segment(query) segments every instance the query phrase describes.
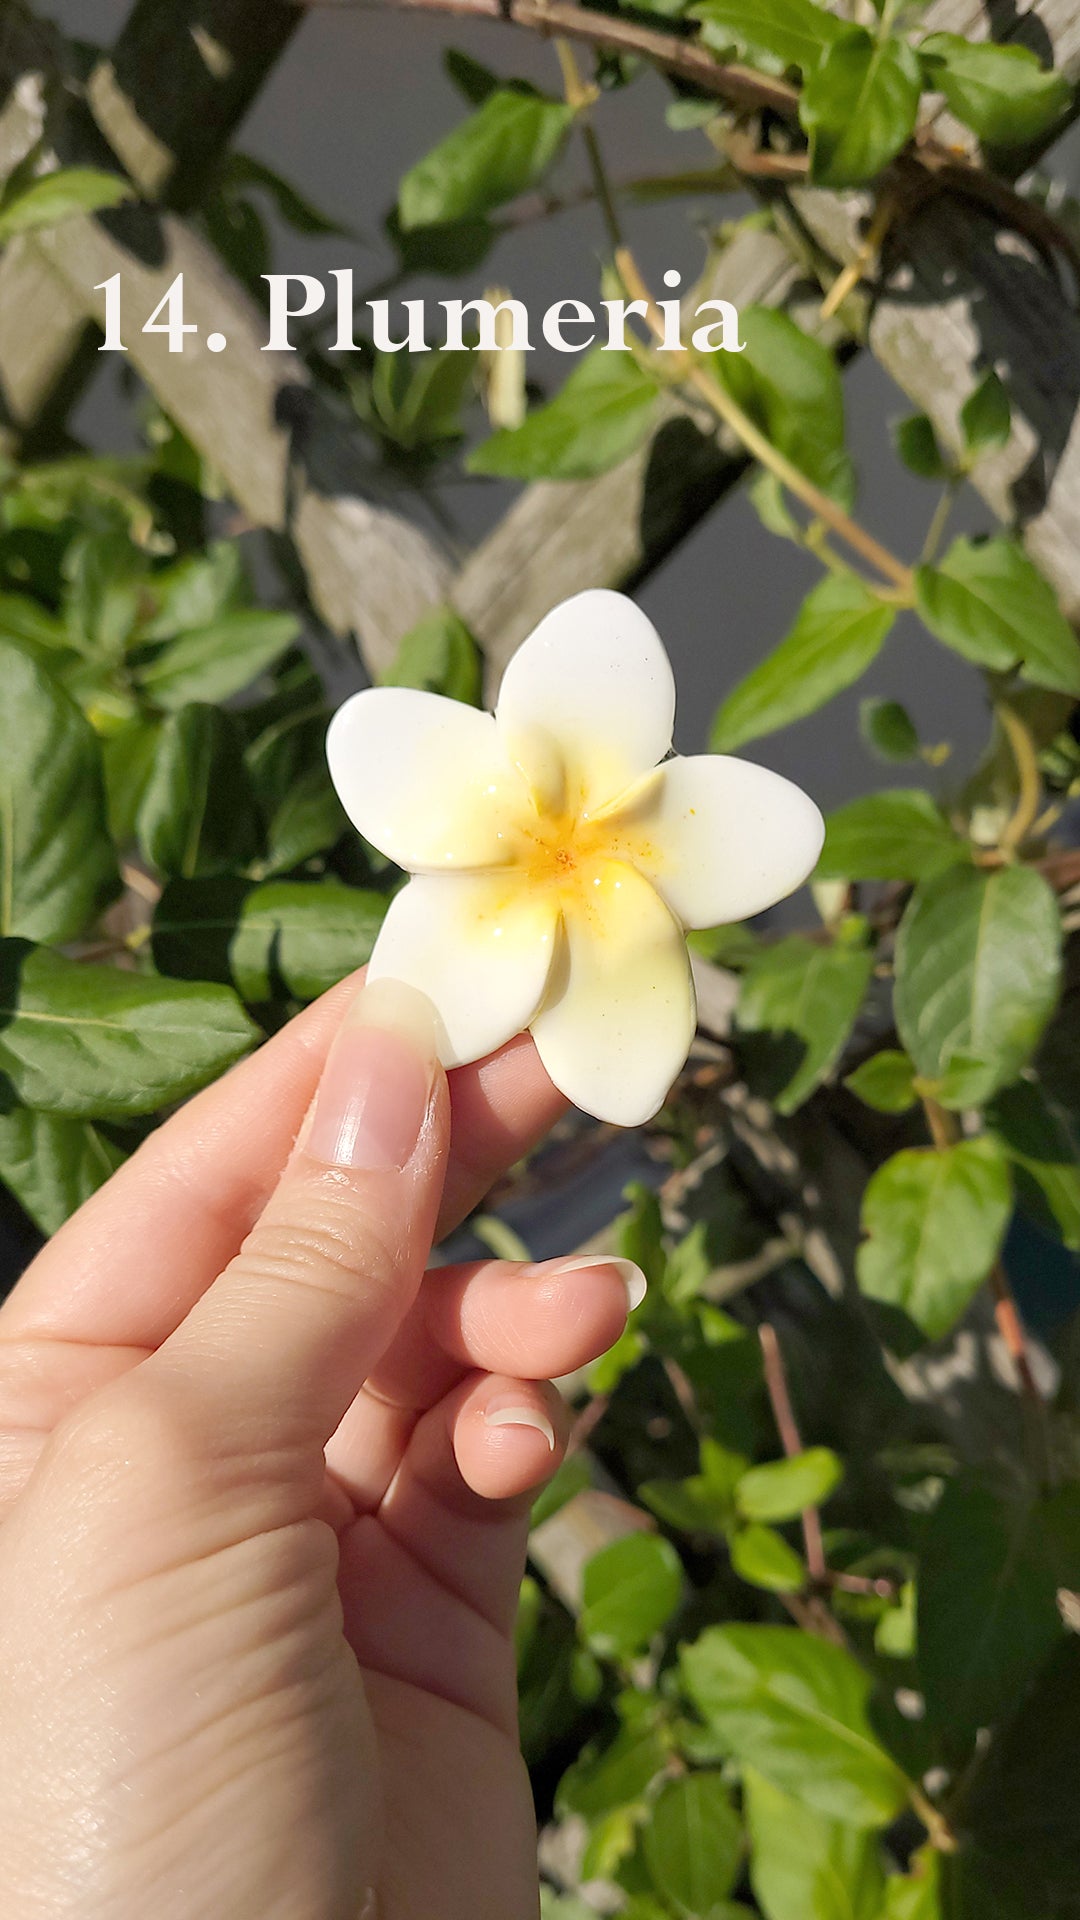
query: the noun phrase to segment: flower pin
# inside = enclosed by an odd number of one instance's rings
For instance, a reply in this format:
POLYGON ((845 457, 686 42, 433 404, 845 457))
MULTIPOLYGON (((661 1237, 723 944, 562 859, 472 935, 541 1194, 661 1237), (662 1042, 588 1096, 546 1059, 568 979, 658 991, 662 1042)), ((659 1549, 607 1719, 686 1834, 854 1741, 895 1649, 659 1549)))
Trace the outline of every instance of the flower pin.
POLYGON ((670 664, 653 625, 630 599, 612 591, 590 589, 554 608, 519 649, 507 666, 494 716, 429 692, 385 686, 356 694, 333 716, 326 743, 331 774, 347 814, 364 837, 412 876, 392 900, 372 953, 368 978, 395 976, 428 994, 442 1023, 441 1056, 447 1068, 479 1059, 527 1027, 554 1084, 578 1107, 601 1119, 632 1127, 654 1116, 687 1057, 695 1028, 695 996, 684 931, 745 919, 788 895, 810 874, 820 851, 824 827, 817 807, 797 786, 767 769, 726 755, 670 756, 676 691, 670 664))

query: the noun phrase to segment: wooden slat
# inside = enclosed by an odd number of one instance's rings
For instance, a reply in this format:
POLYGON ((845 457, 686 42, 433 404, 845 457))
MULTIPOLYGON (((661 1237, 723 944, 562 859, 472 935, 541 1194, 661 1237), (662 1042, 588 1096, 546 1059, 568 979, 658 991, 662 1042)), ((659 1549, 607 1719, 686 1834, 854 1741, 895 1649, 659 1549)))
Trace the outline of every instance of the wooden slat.
MULTIPOLYGON (((1003 367, 1014 400, 1017 419, 1009 446, 980 460, 972 478, 996 514, 1008 523, 1019 513, 1026 545, 1074 617, 1080 615, 1080 434, 1075 418, 1080 394, 1080 321, 1029 247, 968 202, 943 196, 912 221, 894 272, 870 319, 868 346, 900 386, 931 415, 944 440, 956 445, 959 408, 991 360, 1003 367)), ((550 606, 589 585, 631 585, 739 481, 746 463, 729 440, 688 498, 678 528, 659 519, 655 533, 642 509, 648 479, 658 497, 678 488, 678 455, 666 463, 661 440, 594 482, 534 483, 463 567, 453 597, 489 652, 491 692, 512 652, 550 606)), ((1045 0, 1016 16, 1004 37, 993 0, 937 0, 926 16, 926 27, 980 38, 1010 37, 1050 58, 1074 83, 1080 81, 1080 9, 1074 0, 1045 0)), ((741 235, 720 263, 717 291, 738 305, 786 303, 803 326, 820 327, 816 301, 792 299, 800 275, 776 235, 752 232, 741 235)), ((855 258, 870 202, 866 196, 805 190, 793 196, 810 237, 839 266, 855 258)), ((971 139, 942 113, 934 124, 946 135, 971 139)))
MULTIPOLYGON (((302 17, 301 11, 278 0, 138 0, 109 57, 100 60, 88 79, 87 93, 98 122, 122 164, 145 196, 189 206, 302 17)), ((66 372, 82 347, 87 321, 84 303, 44 266, 35 247, 10 247, 0 259, 0 388, 11 427, 33 424, 64 390, 66 372)), ((6 72, 22 72, 46 37, 13 0, 9 0, 0 59, 6 72)))
POLYGON ((122 277, 125 344, 132 360, 169 415, 217 467, 230 494, 257 525, 289 532, 303 562, 313 602, 332 632, 355 635, 371 670, 387 665, 402 634, 447 587, 449 565, 422 531, 376 502, 359 435, 312 387, 299 355, 263 352, 266 322, 201 239, 177 216, 139 208, 102 220, 72 220, 34 240, 46 262, 95 318, 103 318, 103 295, 91 290, 118 271, 122 277), (199 327, 180 353, 170 354, 165 335, 145 335, 139 327, 179 272, 184 274, 185 316, 199 327), (229 345, 217 356, 207 352, 207 335, 222 332, 229 345))
MULTIPOLYGON (((891 236, 884 279, 874 294, 867 336, 869 350, 914 403, 928 413, 945 444, 960 449, 959 410, 988 367, 995 366, 1005 379, 1014 408, 1014 428, 1006 447, 982 456, 972 472, 973 483, 999 519, 1019 526, 1025 546, 1054 587, 1069 618, 1080 621, 1080 316, 1031 243, 966 198, 944 193, 925 204, 891 236)), ((1080 9, 1073 0, 1041 0, 994 34, 1030 46, 1075 84, 1080 84, 1080 9)), ((805 190, 793 196, 800 216, 817 243, 841 264, 855 258, 868 205, 866 197, 805 190)), ((972 0, 938 0, 926 16, 927 28, 965 32, 972 39, 987 38, 1000 18, 995 7, 972 0)))
MULTIPOLYGON (((207 244, 177 216, 140 205, 99 218, 70 219, 55 229, 26 237, 3 256, 10 278, 0 277, 0 380, 6 412, 14 414, 32 386, 39 402, 50 372, 47 350, 39 351, 23 313, 41 321, 54 299, 63 311, 101 320, 104 296, 93 289, 118 272, 121 276, 125 342, 131 358, 167 412, 220 472, 229 491, 255 524, 289 532, 303 561, 313 604, 333 632, 355 635, 371 672, 389 663, 402 633, 447 589, 451 569, 439 549, 416 527, 379 503, 356 426, 315 392, 299 355, 264 353, 265 321, 207 244), (187 317, 201 329, 174 355, 164 334, 143 334, 141 325, 182 271, 187 317), (229 347, 216 357, 207 353, 206 337, 213 330, 225 334, 229 347)), ((10 96, 0 127, 0 154, 14 163, 41 134, 41 86, 27 78, 49 68, 53 42, 27 18, 0 43, 10 96)), ((63 160, 116 166, 116 155, 76 106, 53 133, 63 160)), ((198 15, 208 18, 211 10, 200 1, 198 15)))
MULTIPOLYGON (((571 594, 593 586, 626 586, 652 568, 733 486, 746 468, 745 454, 731 435, 700 434, 685 406, 673 395, 659 410, 657 429, 631 457, 592 481, 538 482, 528 487, 465 564, 453 590, 453 601, 480 641, 488 659, 489 691, 494 693, 508 658, 549 608, 571 594)), ((690 311, 702 297, 725 298, 739 304, 787 305, 808 330, 821 330, 816 306, 787 245, 772 231, 750 228, 739 232, 688 303, 690 311)))

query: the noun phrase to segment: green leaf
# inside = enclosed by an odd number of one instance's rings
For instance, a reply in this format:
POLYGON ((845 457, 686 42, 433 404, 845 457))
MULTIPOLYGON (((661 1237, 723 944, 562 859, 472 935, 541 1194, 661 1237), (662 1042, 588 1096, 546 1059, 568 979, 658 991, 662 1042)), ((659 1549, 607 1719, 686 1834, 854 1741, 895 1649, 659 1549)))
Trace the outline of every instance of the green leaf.
POLYGON ((566 1456, 554 1475, 541 1489, 534 1499, 530 1512, 530 1531, 541 1526, 578 1494, 590 1488, 593 1483, 593 1474, 589 1454, 583 1450, 566 1456))
POLYGON ((913 133, 922 87, 922 75, 918 60, 905 40, 891 37, 874 38, 863 28, 853 28, 834 40, 819 68, 808 78, 800 100, 799 119, 810 140, 811 180, 817 185, 848 189, 873 180, 904 146, 913 133))
POLYGON ((530 413, 519 428, 500 430, 471 453, 465 463, 471 472, 525 479, 541 478, 560 479, 589 478, 618 464, 642 441, 653 423, 659 391, 655 380, 639 366, 631 352, 595 349, 576 367, 554 399, 530 413))
POLYGON ((548 1885, 541 1885, 540 1894, 540 1920, 596 1920, 596 1910, 590 1907, 583 1901, 572 1895, 557 1895, 548 1885))
POLYGON ((320 687, 312 675, 311 686, 301 686, 283 702, 268 702, 267 708, 273 715, 245 751, 245 764, 263 822, 265 849, 260 866, 265 873, 283 872, 332 847, 348 827, 346 817, 330 781, 325 750, 325 738, 329 713, 320 687))
POLYGON ((476 706, 481 704, 482 688, 480 657, 476 642, 466 625, 448 604, 434 609, 422 618, 403 638, 391 667, 382 675, 381 684, 416 688, 433 692, 476 706))
POLYGON ((662 1288, 666 1272, 667 1258, 660 1205, 654 1190, 639 1181, 633 1181, 622 1192, 629 1205, 628 1210, 617 1217, 614 1224, 617 1254, 632 1260, 643 1270, 650 1288, 662 1288))
POLYGON ((101 752, 105 778, 108 824, 113 840, 121 846, 133 839, 140 804, 156 758, 162 723, 159 718, 137 715, 120 726, 101 741, 101 752))
MULTIPOLYGON (((913 1860, 913 1872, 903 1875, 889 1874, 885 1886, 885 1900, 877 1920, 943 1920, 939 1880, 942 1855, 931 1848, 924 1848, 913 1860)), ((991 1916, 983 1914, 982 1920, 991 1920, 991 1916)))
POLYGON ((969 845, 955 833, 930 795, 921 789, 899 789, 871 795, 842 807, 827 818, 825 840, 815 878, 919 880, 929 878, 971 857, 969 845))
POLYGON ((22 1103, 52 1114, 118 1120, 146 1113, 180 1099, 224 1070, 249 1049, 259 1034, 230 990, 218 985, 173 981, 107 966, 75 961, 20 940, 0 942, 0 1071, 22 1103))
POLYGON ((806 1583, 807 1569, 799 1555, 775 1528, 756 1522, 751 1522, 736 1529, 730 1539, 730 1554, 732 1566, 737 1575, 749 1584, 766 1591, 784 1593, 798 1592, 806 1583))
POLYGON ((996 1067, 998 1086, 1012 1081, 1033 1051, 1057 1000, 1061 969, 1061 925, 1055 894, 1034 869, 1016 866, 990 872, 959 866, 917 887, 901 920, 896 942, 894 1007, 899 1034, 923 1078, 938 1080, 955 1054, 962 1053, 996 1067))
POLYGON ((107 823, 100 748, 88 721, 48 673, 12 643, 0 641, 0 926, 0 935, 16 934, 41 941, 63 941, 76 935, 121 888, 107 823))
POLYGON ((872 1177, 863 1199, 862 1224, 867 1238, 857 1251, 857 1275, 861 1290, 870 1298, 902 1309, 930 1339, 941 1337, 954 1325, 989 1272, 1000 1249, 1012 1207, 1008 1164, 1000 1144, 989 1135, 942 1149, 906 1149, 894 1155, 872 1177))
POLYGON ((150 776, 144 790, 137 818, 138 839, 147 860, 165 874, 188 878, 227 871, 252 859, 259 845, 259 824, 253 793, 244 763, 242 730, 233 714, 208 705, 191 705, 168 717, 161 731, 150 776))
POLYGON ((301 625, 292 614, 252 610, 239 610, 222 615, 210 625, 181 635, 158 651, 153 659, 135 670, 144 694, 158 707, 172 711, 193 702, 222 703, 247 686, 274 663, 298 637, 301 625))
POLYGON ((474 382, 476 362, 471 348, 452 349, 417 354, 381 353, 375 359, 369 390, 355 381, 351 390, 362 417, 406 452, 437 450, 461 438, 464 431, 462 411, 468 392, 474 382))
POLYGON ((678 1555, 668 1541, 655 1533, 635 1532, 622 1537, 593 1556, 586 1565, 583 1583, 583 1605, 578 1627, 585 1641, 598 1653, 612 1658, 627 1658, 640 1650, 665 1626, 681 1602, 682 1570, 678 1555))
POLYGON ((739 309, 743 351, 714 356, 713 370, 717 379, 763 429, 772 441, 808 478, 848 508, 854 496, 854 471, 845 445, 845 414, 842 378, 833 352, 801 329, 786 313, 772 308, 750 305, 739 309))
POLYGON ((906 762, 918 757, 920 744, 916 728, 905 708, 898 701, 872 696, 860 701, 859 718, 860 733, 875 754, 881 759, 892 762, 906 762))
POLYGON ((125 1156, 88 1121, 43 1113, 18 1105, 0 1114, 0 1178, 44 1235, 52 1235, 109 1177, 125 1156))
POLYGON ((458 49, 448 47, 443 54, 443 65, 448 77, 471 105, 480 105, 490 95, 499 90, 500 82, 498 75, 466 53, 458 49))
POLYGON ((738 1873, 742 1849, 742 1829, 723 1778, 718 1772, 698 1771, 667 1783, 653 1803, 643 1837, 643 1853, 652 1881, 668 1906, 688 1920, 707 1915, 730 1891, 738 1873))
POLYGON ((928 415, 921 413, 897 421, 893 427, 894 442, 899 458, 910 471, 921 478, 939 480, 947 478, 951 472, 950 464, 939 445, 934 427, 928 415))
POLYGON ((482 264, 497 238, 497 228, 484 217, 403 229, 396 206, 384 221, 387 237, 397 252, 403 276, 426 273, 456 276, 472 272, 482 264))
POLYGON ((924 623, 939 640, 977 665, 1001 672, 1019 664, 1021 678, 1033 684, 1080 696, 1080 647, 1048 584, 1020 548, 1004 536, 984 540, 957 539, 937 567, 920 566, 915 569, 917 608, 924 623))
POLYGON ((753 1768, 745 1769, 743 1781, 744 1806, 752 1849, 750 1875, 752 1887, 766 1920, 879 1920, 884 1887, 877 1843, 871 1832, 827 1819, 780 1789, 753 1768))
POLYGON ((749 1465, 744 1457, 728 1450, 709 1437, 703 1437, 700 1447, 700 1473, 682 1480, 652 1480, 639 1487, 638 1496, 665 1524, 689 1532, 702 1532, 725 1536, 736 1515, 734 1489, 749 1465))
POLYGON ((133 543, 126 532, 113 528, 79 535, 64 555, 64 571, 67 582, 64 607, 70 645, 102 664, 118 662, 125 652, 137 622, 147 580, 147 558, 133 543))
POLYGON ((960 1111, 982 1105, 994 1090, 999 1080, 996 1066, 967 1053, 955 1053, 951 1057, 938 1081, 927 1083, 920 1079, 919 1086, 920 1094, 930 1088, 935 1099, 945 1108, 960 1111))
POLYGON ((1007 391, 995 371, 990 369, 964 403, 960 412, 960 423, 967 451, 973 455, 1002 446, 1008 441, 1011 429, 1011 407, 1007 391))
POLYGON ((273 245, 266 221, 251 199, 236 191, 217 189, 207 194, 200 210, 210 241, 231 273, 257 298, 264 294, 263 276, 273 268, 273 245))
POLYGON ((895 621, 895 610, 876 599, 853 575, 827 575, 805 598, 791 630, 779 647, 753 670, 724 701, 715 718, 709 743, 714 751, 727 752, 816 711, 865 672, 877 656, 895 621))
POLYGON ((886 1113, 899 1113, 907 1111, 916 1104, 917 1096, 913 1085, 914 1071, 912 1062, 905 1053, 895 1050, 884 1050, 862 1063, 843 1083, 866 1104, 878 1111, 886 1113))
POLYGON ((1020 1202, 1045 1224, 1050 1224, 1070 1250, 1080 1253, 1080 1156, 1070 1129, 1034 1082, 1023 1080, 1002 1091, 987 1110, 987 1123, 998 1134, 1017 1172, 1020 1202))
POLYGON ((915 1585, 911 1580, 903 1584, 898 1604, 889 1606, 877 1621, 874 1632, 874 1650, 887 1658, 908 1659, 914 1657, 917 1643, 915 1601, 915 1585))
POLYGON ((1066 1633, 1057 1603, 1058 1589, 1080 1589, 1080 1487, 1074 1484, 1038 1496, 1016 1483, 997 1483, 982 1472, 968 1471, 950 1480, 923 1533, 917 1606, 920 1674, 929 1716, 955 1758, 962 1759, 980 1729, 1006 1716, 1066 1633))
POLYGON ((1068 110, 1073 93, 1065 76, 1044 69, 1034 51, 1018 45, 1002 46, 989 41, 977 42, 953 33, 933 33, 921 42, 919 54, 927 73, 927 84, 944 95, 951 109, 988 147, 1005 149, 1022 147, 1044 136, 1068 110))
POLYGON ((224 876, 197 880, 175 879, 165 889, 154 915, 152 949, 156 966, 173 977, 218 980, 235 985, 242 999, 255 1005, 283 996, 309 1002, 368 960, 388 904, 386 895, 347 886, 333 878, 306 882, 273 881, 256 886, 224 876))
POLYGON ((751 1467, 741 1478, 735 1490, 736 1505, 745 1519, 769 1522, 781 1522, 795 1518, 808 1508, 818 1506, 828 1499, 843 1478, 843 1465, 836 1454, 827 1447, 812 1447, 787 1458, 751 1467))
POLYGON ((742 59, 768 71, 784 72, 791 69, 806 73, 813 72, 828 46, 843 32, 843 21, 810 0, 705 0, 688 10, 689 18, 701 21, 701 41, 719 55, 734 51, 742 59))
POLYGON ((985 1867, 987 1888, 975 1888, 975 1897, 962 1905, 963 1920, 1044 1920, 1074 1920, 1080 1873, 1080 1822, 1075 1775, 1075 1736, 1080 1717, 1080 1643, 1073 1634, 1054 1653, 1008 1723, 1000 1729, 965 1792, 964 1823, 985 1867))
POLYGON ((745 971, 737 1012, 738 1028, 744 1034, 764 1031, 783 1036, 782 1045, 787 1049, 785 1082, 774 1098, 780 1112, 793 1113, 830 1072, 840 1056, 861 1007, 873 970, 873 951, 839 943, 822 947, 800 936, 790 936, 752 960, 745 971), (792 1069, 794 1048, 790 1042, 799 1042, 800 1056, 792 1069))
POLYGON ((259 188, 269 195, 281 220, 296 232, 309 236, 350 236, 350 229, 319 210, 290 183, 263 162, 245 154, 233 153, 227 156, 224 166, 224 182, 227 190, 259 188))
POLYGON ((0 244, 20 234, 55 226, 74 216, 94 213, 135 197, 135 191, 130 182, 119 175, 90 168, 66 168, 35 177, 0 202, 0 244))
POLYGON ((694 1644, 681 1649, 681 1678, 694 1704, 743 1764, 754 1767, 774 1785, 827 1816, 861 1828, 885 1825, 893 1819, 907 1798, 907 1780, 875 1738, 866 1717, 870 1678, 846 1650, 790 1627, 735 1625, 708 1627, 694 1644))
POLYGON ((586 1749, 563 1776, 557 1789, 556 1806, 560 1816, 570 1812, 588 1820, 594 1820, 617 1808, 642 1802, 648 1788, 666 1765, 667 1747, 652 1721, 622 1727, 612 1743, 604 1750, 586 1749))
POLYGON ((0 591, 0 639, 25 644, 34 653, 64 653, 71 645, 65 622, 29 595, 0 591))
POLYGON ((560 152, 573 119, 571 108, 538 95, 500 88, 487 97, 477 110, 404 175, 399 188, 398 212, 404 230, 479 216, 528 190, 539 181, 560 152))
POLYGON ((187 555, 152 576, 147 587, 156 604, 156 613, 140 630, 146 640, 170 640, 183 633, 212 626, 225 615, 236 610, 246 594, 247 584, 241 552, 237 541, 219 539, 200 552, 187 555))

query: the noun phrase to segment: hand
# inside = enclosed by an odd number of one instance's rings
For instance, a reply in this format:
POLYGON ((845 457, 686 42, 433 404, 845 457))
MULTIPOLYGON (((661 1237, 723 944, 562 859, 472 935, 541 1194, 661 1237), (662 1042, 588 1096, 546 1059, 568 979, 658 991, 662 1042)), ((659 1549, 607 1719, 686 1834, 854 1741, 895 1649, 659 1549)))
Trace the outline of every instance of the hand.
POLYGON ((526 1037, 447 1080, 436 1064, 429 1003, 391 981, 357 992, 347 981, 161 1128, 40 1254, 0 1313, 0 1911, 24 1920, 358 1920, 535 1920, 535 1830, 528 1781, 518 1752, 512 1635, 530 1495, 560 1459, 565 1413, 548 1380, 606 1349, 624 1325, 628 1293, 620 1263, 520 1270, 502 1261, 423 1273, 430 1247, 549 1126, 563 1108, 526 1037))

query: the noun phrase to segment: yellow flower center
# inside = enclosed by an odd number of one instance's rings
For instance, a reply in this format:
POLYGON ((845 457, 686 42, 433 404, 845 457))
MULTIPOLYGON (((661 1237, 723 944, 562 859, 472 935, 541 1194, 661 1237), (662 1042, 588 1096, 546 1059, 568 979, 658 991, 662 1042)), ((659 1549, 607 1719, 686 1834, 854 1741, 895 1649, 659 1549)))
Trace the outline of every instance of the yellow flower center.
POLYGON ((615 861, 655 870, 656 852, 651 835, 650 804, 659 784, 652 773, 616 806, 595 815, 565 807, 549 808, 538 802, 536 811, 517 821, 518 843, 512 865, 531 890, 554 887, 563 903, 573 897, 583 906, 599 882, 599 871, 605 863, 615 861))

